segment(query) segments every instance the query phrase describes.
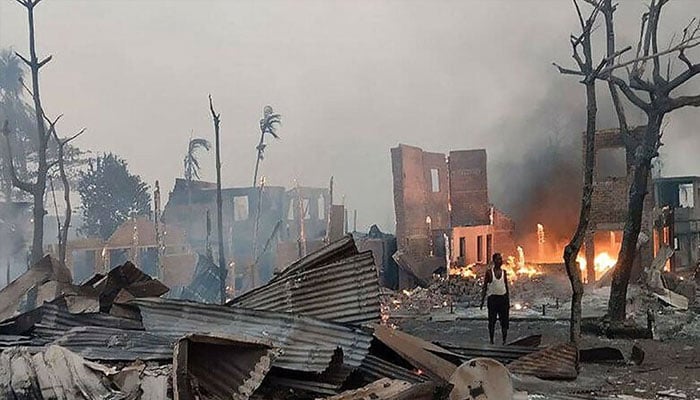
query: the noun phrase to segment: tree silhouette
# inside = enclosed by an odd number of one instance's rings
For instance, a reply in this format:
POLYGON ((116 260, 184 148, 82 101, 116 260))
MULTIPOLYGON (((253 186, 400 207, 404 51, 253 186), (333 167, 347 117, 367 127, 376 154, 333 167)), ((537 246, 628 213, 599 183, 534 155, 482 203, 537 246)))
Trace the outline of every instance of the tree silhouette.
POLYGON ((209 152, 211 145, 208 140, 201 138, 194 138, 189 140, 188 150, 183 162, 184 164, 184 176, 187 181, 198 180, 200 177, 199 173, 201 168, 197 154, 197 150, 202 149, 209 152))

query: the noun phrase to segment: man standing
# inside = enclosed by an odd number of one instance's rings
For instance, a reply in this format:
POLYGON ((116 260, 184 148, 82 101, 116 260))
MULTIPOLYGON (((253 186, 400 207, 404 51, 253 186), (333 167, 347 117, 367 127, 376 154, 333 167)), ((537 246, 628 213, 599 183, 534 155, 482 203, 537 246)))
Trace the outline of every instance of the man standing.
POLYGON ((494 345, 494 335, 496 319, 500 320, 503 344, 506 343, 509 320, 509 310, 510 306, 507 274, 505 270, 501 268, 503 263, 502 257, 500 253, 495 253, 492 257, 493 265, 486 270, 482 290, 482 296, 480 308, 483 309, 484 301, 487 300, 488 318, 488 326, 490 343, 494 345))

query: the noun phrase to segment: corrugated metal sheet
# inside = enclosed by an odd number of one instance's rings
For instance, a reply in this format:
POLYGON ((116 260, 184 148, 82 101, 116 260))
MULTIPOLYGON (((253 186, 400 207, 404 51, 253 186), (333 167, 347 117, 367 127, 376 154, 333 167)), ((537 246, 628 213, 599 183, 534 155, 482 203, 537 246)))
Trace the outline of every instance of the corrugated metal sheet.
POLYGON ((103 313, 95 313, 73 314, 67 311, 64 305, 57 303, 46 303, 40 307, 40 320, 34 327, 32 334, 48 341, 52 341, 60 337, 72 328, 84 326, 96 326, 132 330, 144 330, 140 321, 117 317, 103 313))
POLYGON ((575 379, 577 375, 578 348, 570 343, 559 344, 522 357, 510 363, 507 367, 512 373, 535 376, 542 379, 575 379))
POLYGON ((26 336, 12 335, 0 335, 0 349, 3 348, 18 346, 28 345, 32 344, 31 337, 26 336))
POLYGON ((327 265, 317 265, 288 274, 234 300, 233 305, 246 308, 270 310, 293 313, 341 323, 358 324, 378 321, 380 317, 380 291, 377 271, 372 254, 368 251, 327 265))
POLYGON ((369 354, 365 359, 359 369, 364 374, 373 380, 377 380, 383 378, 388 378, 397 379, 412 383, 418 383, 430 380, 424 375, 418 374, 395 364, 391 363, 371 354, 369 354))
POLYGON ((177 338, 192 333, 214 333, 240 335, 271 341, 273 346, 282 350, 281 357, 274 362, 275 366, 292 370, 312 372, 323 372, 330 365, 334 352, 339 346, 343 351, 343 364, 353 368, 359 367, 368 352, 372 337, 360 329, 302 316, 262 310, 254 310, 224 306, 211 305, 175 300, 155 299, 138 299, 131 302, 140 308, 146 330, 159 336, 177 338))
POLYGON ((175 400, 189 399, 202 397, 207 399, 218 400, 232 399, 237 400, 247 400, 260 385, 270 369, 273 361, 278 354, 269 344, 247 338, 239 338, 204 335, 190 335, 179 340, 175 348, 174 364, 175 374, 174 390, 175 400), (196 387, 190 383, 196 382, 196 387))
POLYGON ((347 391, 337 395, 326 398, 329 400, 366 400, 370 399, 395 400, 403 399, 420 400, 429 400, 434 398, 433 394, 435 387, 433 383, 424 383, 418 385, 403 381, 384 378, 356 390, 347 391))
POLYGON ((319 266, 330 264, 358 254, 357 248, 351 235, 347 235, 340 239, 331 243, 315 252, 311 253, 295 262, 283 270, 272 279, 272 281, 285 278, 290 275, 310 269, 319 266))
POLYGON ((170 340, 141 331, 116 329, 96 326, 85 326, 71 329, 52 343, 69 349, 87 359, 92 360, 118 361, 137 360, 171 360, 173 355, 173 346, 170 340))
POLYGON ((457 367, 452 363, 444 358, 446 356, 452 356, 452 353, 433 344, 411 335, 405 333, 397 329, 393 329, 383 325, 375 325, 374 336, 382 343, 408 362, 414 367, 438 383, 443 383, 448 382, 450 377, 457 367), (442 354, 440 357, 436 353, 442 354))
POLYGON ((437 343, 442 347, 462 356, 465 360, 468 359, 481 357, 494 359, 502 363, 507 364, 524 356, 538 351, 539 349, 535 347, 513 346, 501 346, 473 344, 452 345, 454 344, 437 343))

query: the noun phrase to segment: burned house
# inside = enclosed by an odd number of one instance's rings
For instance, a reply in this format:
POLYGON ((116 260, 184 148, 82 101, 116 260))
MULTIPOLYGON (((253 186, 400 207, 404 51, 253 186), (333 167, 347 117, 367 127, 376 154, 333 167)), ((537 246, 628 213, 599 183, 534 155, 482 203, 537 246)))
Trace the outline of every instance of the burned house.
MULTIPOLYGON (((621 246, 622 235, 628 212, 628 194, 632 179, 633 147, 627 144, 619 129, 597 130, 595 143, 596 161, 594 176, 590 218, 584 241, 587 282, 593 282, 600 277, 600 272, 606 270, 611 265, 601 265, 606 262, 613 264, 621 246)), ((653 257, 651 240, 652 217, 654 201, 652 196, 646 196, 641 230, 638 245, 639 250, 632 275, 638 275, 642 265, 649 265, 653 257)), ((637 127, 630 132, 631 137, 638 137, 643 134, 644 127, 637 127)), ((652 186, 650 178, 648 184, 650 194, 652 186)))
MULTIPOLYGON (((230 268, 235 271, 235 285, 238 290, 245 290, 261 285, 269 280, 277 265, 285 265, 299 258, 300 253, 310 252, 322 246, 326 230, 330 201, 328 189, 301 187, 287 191, 284 187, 265 186, 261 187, 226 188, 222 190, 224 251, 230 268)), ((187 241, 196 253, 205 254, 210 250, 217 255, 218 243, 216 228, 216 187, 214 183, 177 179, 163 212, 163 222, 181 227, 186 233, 187 241)))
POLYGON ((476 150, 452 151, 448 154, 426 152, 417 147, 400 145, 391 149, 394 184, 394 201, 396 217, 397 261, 401 269, 399 273, 399 286, 404 287, 426 279, 437 269, 445 268, 447 260, 454 266, 463 266, 474 263, 487 263, 493 253, 514 254, 513 225, 509 218, 489 204, 486 157, 486 150, 476 150))
POLYGON ((696 267, 700 261, 700 202, 700 177, 692 176, 688 177, 671 177, 654 179, 654 197, 657 215, 654 228, 654 250, 658 251, 661 246, 667 246, 674 250, 674 255, 670 258, 669 268, 673 271, 696 267))
POLYGON ((355 232, 352 234, 358 249, 360 252, 367 251, 371 251, 376 265, 378 269, 380 284, 384 287, 397 290, 399 282, 399 275, 398 266, 393 257, 397 250, 397 241, 394 235, 382 232, 377 225, 372 225, 367 233, 355 232))
POLYGON ((78 283, 96 273, 104 274, 130 260, 150 275, 156 276, 169 285, 174 285, 191 280, 193 267, 196 262, 196 258, 186 239, 185 232, 177 226, 159 223, 157 229, 154 221, 145 216, 138 216, 128 220, 118 227, 108 240, 104 241, 98 238, 86 238, 76 239, 68 242, 66 257, 66 265, 71 272, 74 282, 78 283))

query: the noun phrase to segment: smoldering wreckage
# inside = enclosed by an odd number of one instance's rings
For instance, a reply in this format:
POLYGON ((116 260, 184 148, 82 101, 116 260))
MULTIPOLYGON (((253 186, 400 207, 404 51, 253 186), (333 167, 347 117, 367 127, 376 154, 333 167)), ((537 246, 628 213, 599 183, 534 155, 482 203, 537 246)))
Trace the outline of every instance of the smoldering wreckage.
MULTIPOLYGON (((526 337, 503 347, 478 345, 453 347, 438 345, 403 332, 388 322, 390 308, 395 304, 382 295, 372 253, 359 252, 350 234, 298 260, 275 275, 269 283, 220 305, 167 298, 169 288, 128 262, 109 271, 106 275, 97 274, 79 286, 71 283, 70 271, 48 255, 0 292, 0 392, 5 399, 267 399, 297 398, 364 399, 493 399, 528 398, 528 394, 513 386, 515 381, 547 379, 577 379, 577 362, 608 360, 617 356, 615 349, 578 350, 567 343, 541 347, 541 336, 526 337)), ((583 398, 571 393, 546 398, 583 398)), ((471 278, 455 275, 450 279, 468 282, 471 278)), ((205 299, 212 293, 201 292, 205 299)))
MULTIPOLYGON (((456 151, 447 156, 403 145, 392 150, 397 236, 383 234, 374 226, 368 234, 348 233, 346 212, 332 205, 328 191, 308 191, 306 204, 320 207, 307 219, 294 203, 303 204, 302 191, 275 190, 281 205, 288 196, 291 222, 298 221, 301 228, 282 233, 287 242, 277 243, 277 264, 268 279, 245 269, 246 282, 229 281, 212 259, 206 232, 203 248, 187 254, 191 276, 187 280, 176 275, 179 267, 165 274, 147 257, 133 257, 144 269, 122 257, 160 249, 167 264, 180 260, 185 236, 171 225, 162 246, 155 225, 147 219, 128 221, 108 242, 76 244, 73 254, 109 249, 91 268, 92 277, 85 274, 88 257, 69 259, 66 267, 48 255, 0 291, 0 397, 13 399, 453 399, 520 399, 693 398, 693 380, 680 384, 652 374, 663 373, 668 363, 691 372, 700 366, 692 343, 700 336, 695 269, 687 265, 695 256, 692 242, 671 246, 672 238, 694 238, 684 219, 697 210, 679 195, 689 185, 700 188, 700 179, 664 179, 653 182, 656 192, 645 219, 651 238, 640 245, 639 269, 631 297, 629 325, 612 327, 602 317, 609 292, 610 276, 625 210, 609 204, 611 193, 626 191, 625 180, 597 178, 590 242, 579 262, 589 279, 584 304, 584 329, 588 338, 579 349, 553 332, 568 324, 570 288, 561 264, 553 261, 560 250, 541 224, 533 230, 534 245, 517 246, 512 221, 489 203, 485 150, 456 151), (487 261, 494 252, 504 252, 511 288, 513 339, 504 346, 485 345, 485 313, 477 308, 487 261), (685 356, 658 362, 661 350, 653 343, 682 343, 685 356), (220 305, 220 289, 228 284, 248 289, 220 305), (303 236, 306 227, 331 233, 326 236, 303 236), (291 248, 304 242, 310 251, 291 248), (330 201, 311 201, 315 195, 330 201)), ((279 225, 265 222, 258 241, 279 232, 279 225)), ((229 223, 246 224, 254 218, 231 218, 229 223)), ((285 218, 284 207, 276 207, 275 220, 285 218)), ((615 137, 616 132, 603 131, 601 137, 615 137)), ((166 214, 178 215, 169 203, 166 214)), ((250 193, 236 189, 230 196, 250 193)))

